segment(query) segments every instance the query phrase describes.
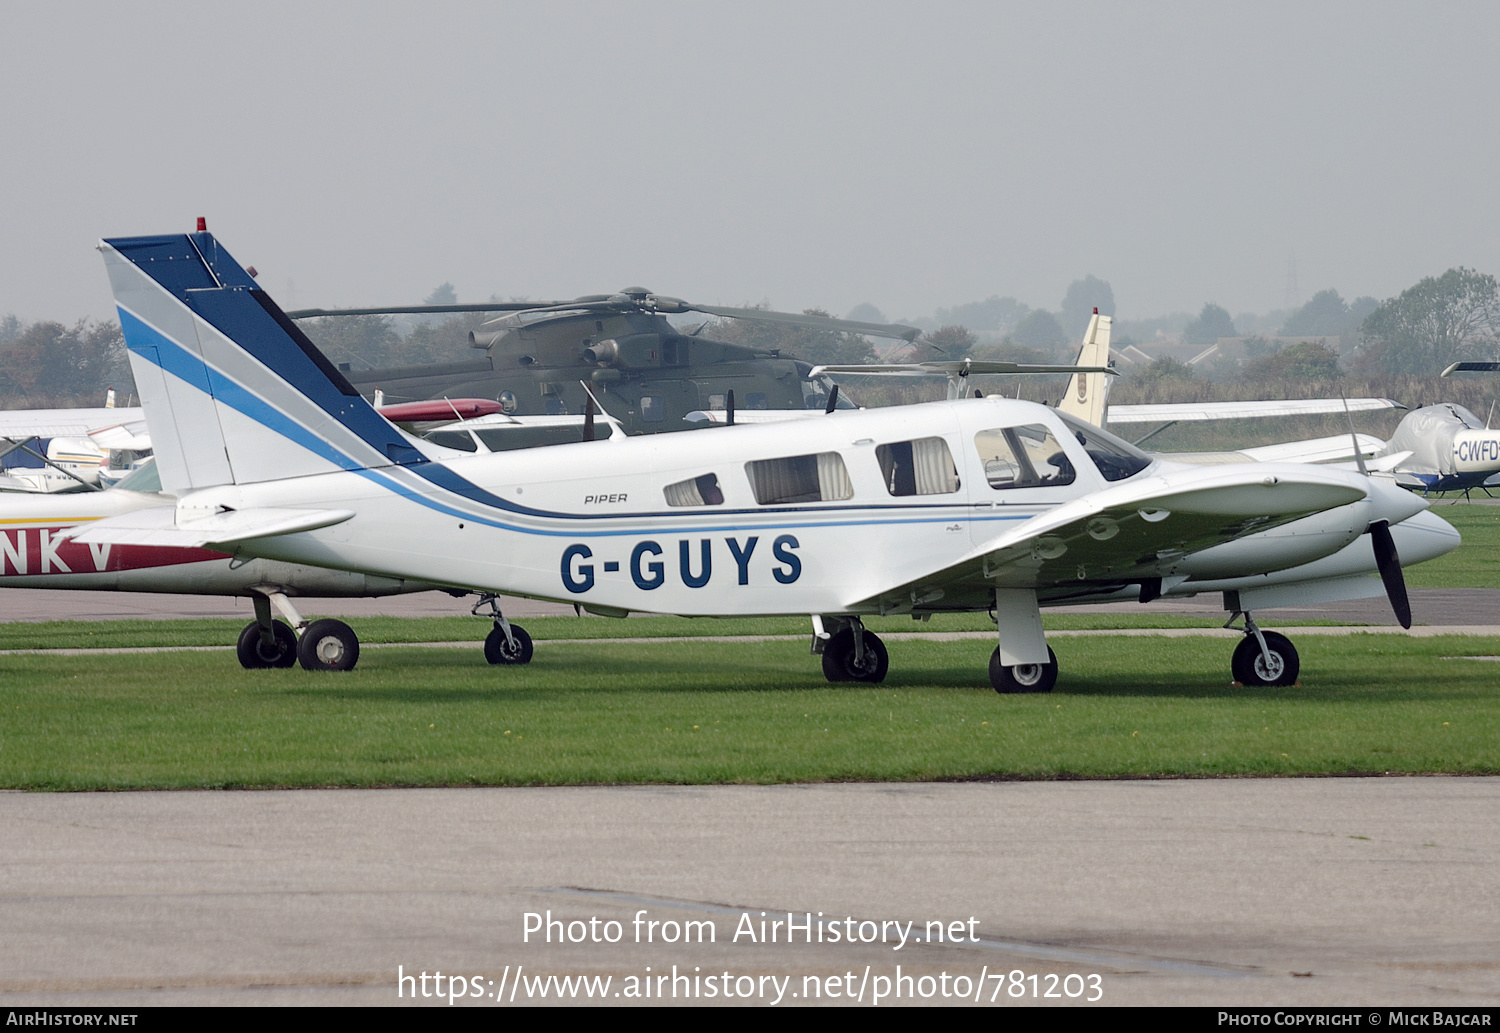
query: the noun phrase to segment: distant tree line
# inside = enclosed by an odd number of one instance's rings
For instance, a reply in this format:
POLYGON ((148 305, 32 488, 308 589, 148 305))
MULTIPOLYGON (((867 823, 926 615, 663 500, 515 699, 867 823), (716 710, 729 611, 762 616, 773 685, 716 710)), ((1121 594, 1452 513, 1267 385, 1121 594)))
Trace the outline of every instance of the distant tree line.
POLYGON ((123 405, 135 391, 118 322, 81 320, 70 326, 48 320, 25 324, 12 314, 0 321, 0 408, 35 408, 103 405, 107 388, 114 387, 123 405))
MULTIPOLYGON (((1347 303, 1336 290, 1322 290, 1277 323, 1248 314, 1237 318, 1262 330, 1243 337, 1226 308, 1207 302, 1196 316, 1180 316, 1181 340, 1206 347, 1226 337, 1241 341, 1243 363, 1219 361, 1201 369, 1170 355, 1130 369, 1127 381, 1181 391, 1185 381, 1232 380, 1250 384, 1330 382, 1340 377, 1434 376, 1454 360, 1500 358, 1500 287, 1494 277, 1459 266, 1418 283, 1385 302, 1364 296, 1347 303)), ((0 404, 10 408, 101 404, 106 388, 115 387, 123 404, 135 391, 117 322, 81 320, 71 326, 49 320, 26 324, 13 315, 0 318, 0 404)), ((899 357, 916 361, 973 358, 1028 362, 1055 361, 1072 355, 1093 312, 1114 316, 1116 303, 1109 283, 1090 274, 1071 283, 1056 313, 1001 296, 937 311, 937 320, 920 320, 929 329, 899 357)), ((494 314, 464 313, 446 317, 350 316, 303 320, 299 325, 332 360, 355 369, 413 366, 471 358, 466 336, 494 314)), ((848 364, 878 361, 873 341, 859 334, 726 319, 712 321, 699 332, 708 338, 781 352, 810 362, 848 364)), ((456 304, 453 285, 444 283, 423 300, 428 304, 456 304)), ((866 302, 848 313, 854 319, 887 321, 881 311, 866 302)), ((1117 351, 1137 343, 1116 329, 1117 351)), ((807 314, 828 316, 822 309, 806 309, 807 314)))

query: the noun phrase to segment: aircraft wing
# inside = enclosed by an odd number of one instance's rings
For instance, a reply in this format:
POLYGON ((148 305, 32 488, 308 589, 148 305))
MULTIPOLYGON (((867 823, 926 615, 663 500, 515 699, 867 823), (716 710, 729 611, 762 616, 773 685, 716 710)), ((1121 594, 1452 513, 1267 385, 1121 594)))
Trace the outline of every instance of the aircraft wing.
POLYGON ((947 586, 1046 589, 1070 584, 1124 582, 1171 575, 1175 561, 1195 552, 1365 498, 1368 492, 1344 474, 1297 466, 1246 465, 1223 469, 1205 478, 1202 468, 1181 468, 1079 498, 1028 520, 1018 521, 975 547, 953 565, 893 584, 852 604, 896 601, 947 586))
MULTIPOLYGON (((1211 465, 1215 464, 1245 462, 1284 462, 1319 463, 1346 458, 1353 454, 1353 441, 1348 434, 1249 448, 1226 452, 1157 453, 1169 461, 1211 465)), ((1357 438, 1361 454, 1367 456, 1373 455, 1385 446, 1385 442, 1373 436, 1360 434, 1357 438)), ((1356 469, 1352 463, 1344 468, 1356 469)))
MULTIPOLYGON (((1110 405, 1107 414, 1108 424, 1201 421, 1341 413, 1345 411, 1345 399, 1330 399, 1300 399, 1273 401, 1208 402, 1137 405, 1110 405)), ((1349 398, 1346 403, 1349 412, 1405 407, 1393 400, 1385 398, 1349 398)))
POLYGON ((808 376, 817 376, 823 373, 837 373, 867 375, 928 376, 945 375, 1073 374, 1082 373, 1100 373, 1113 376, 1118 374, 1118 370, 1105 366, 1084 366, 1073 364, 1020 364, 1011 362, 963 359, 951 361, 932 361, 916 363, 870 364, 829 364, 813 366, 808 376))
POLYGON ((88 435, 100 449, 128 449, 140 451, 152 448, 148 426, 142 418, 90 431, 88 435))
POLYGON ((125 423, 144 421, 143 410, 138 407, 102 407, 17 410, 0 412, 0 436, 15 439, 35 437, 87 437, 93 431, 125 423))
POLYGON ((201 548, 316 529, 343 522, 355 514, 350 510, 316 510, 285 508, 265 508, 234 510, 196 516, 190 511, 161 506, 127 513, 83 525, 60 536, 82 543, 161 546, 201 548))

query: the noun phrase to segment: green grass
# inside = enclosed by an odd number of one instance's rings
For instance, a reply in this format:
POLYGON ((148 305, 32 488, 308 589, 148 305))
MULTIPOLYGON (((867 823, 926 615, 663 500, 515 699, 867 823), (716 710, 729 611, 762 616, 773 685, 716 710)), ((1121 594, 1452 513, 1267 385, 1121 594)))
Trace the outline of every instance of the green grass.
POLYGON ((1458 529, 1463 537, 1463 544, 1457 549, 1435 560, 1406 569, 1406 580, 1409 588, 1500 588, 1500 506, 1466 504, 1458 494, 1432 496, 1432 511, 1458 529))
MULTIPOLYGON (((233 646, 246 622, 226 619, 158 620, 65 621, 0 624, 0 650, 199 646, 233 646)), ((518 619, 535 640, 746 635, 812 635, 808 617, 754 618, 688 618, 664 616, 644 616, 621 620, 586 617, 528 617, 518 619)), ((348 617, 363 643, 381 643, 483 641, 491 622, 467 616, 444 618, 348 617)), ((1122 604, 1116 611, 1098 614, 1044 614, 1044 626, 1050 630, 1219 627, 1224 619, 1135 612, 1122 604)), ((869 618, 865 625, 878 633, 907 632, 993 631, 994 624, 985 613, 940 615, 925 623, 905 617, 869 618)))
POLYGON ((988 642, 893 642, 891 676, 881 687, 827 684, 803 642, 648 644, 542 644, 527 668, 491 668, 474 649, 370 649, 349 675, 241 670, 227 654, 173 653, 142 656, 0 656, 0 787, 62 790, 197 787, 770 782, 831 780, 1339 774, 1373 772, 1500 772, 1500 664, 1442 657, 1500 653, 1500 639, 1302 636, 1303 686, 1281 689, 1231 688, 1227 670, 1231 642, 1216 639, 1056 638, 1062 674, 1052 695, 1001 697, 987 687, 988 642))

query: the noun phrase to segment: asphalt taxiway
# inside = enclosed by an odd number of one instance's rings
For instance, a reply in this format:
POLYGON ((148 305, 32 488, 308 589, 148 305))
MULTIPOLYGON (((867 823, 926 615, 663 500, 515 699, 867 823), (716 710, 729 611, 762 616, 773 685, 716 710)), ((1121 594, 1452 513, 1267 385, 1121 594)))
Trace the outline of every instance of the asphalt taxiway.
MULTIPOLYGON (((1096 974, 1103 1004, 1291 1005, 1313 1004, 1494 1006, 1500 984, 1500 779, 1404 778, 427 790, 45 794, 0 792, 0 1005, 442 1004, 433 982, 398 986, 398 974, 463 975, 464 1003, 506 1007, 528 1003, 528 979, 550 976, 610 976, 603 1003, 626 1004, 630 977, 730 975, 742 1003, 769 1004, 780 979, 783 1005, 871 998, 902 970, 918 1003, 962 1003, 938 996, 941 974, 990 1005, 1080 1005, 1096 974), (760 942, 761 923, 790 915, 825 935, 760 942), (559 921, 550 944, 525 933, 528 913, 559 921), (686 921, 713 923, 714 943, 681 943, 686 921), (653 943, 635 942, 635 918, 659 922, 653 943), (875 942, 829 943, 833 924, 875 942), (891 922, 913 923, 899 950, 891 922), (593 942, 589 921, 619 942, 593 942), (933 922, 958 938, 937 943, 933 922)), ((696 997, 682 980, 678 1003, 724 1003, 696 997)))

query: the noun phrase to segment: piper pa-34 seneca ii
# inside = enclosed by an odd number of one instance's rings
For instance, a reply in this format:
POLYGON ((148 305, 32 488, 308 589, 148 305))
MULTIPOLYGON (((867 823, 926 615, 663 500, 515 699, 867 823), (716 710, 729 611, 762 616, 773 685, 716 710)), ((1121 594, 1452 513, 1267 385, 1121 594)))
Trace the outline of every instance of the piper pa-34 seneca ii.
MULTIPOLYGON (((1400 565, 1438 556, 1459 544, 1456 532, 1388 478, 1295 464, 1178 465, 1156 460, 1100 429, 1041 405, 1002 398, 966 399, 645 438, 620 434, 539 450, 481 454, 455 452, 408 435, 378 414, 207 232, 101 242, 163 482, 178 504, 99 520, 75 535, 78 543, 173 544, 477 591, 575 602, 595 613, 656 612, 704 616, 814 614, 827 678, 879 682, 888 670, 886 648, 860 622, 870 614, 994 611, 998 624, 989 677, 999 691, 1047 691, 1058 671, 1042 630, 1038 606, 1072 601, 1129 601, 1213 591, 1246 626, 1232 666, 1243 683, 1290 684, 1297 676, 1297 653, 1283 637, 1259 630, 1249 611, 1283 602, 1359 598, 1386 590, 1404 624, 1410 620, 1400 565)), ((328 670, 351 667, 358 640, 339 622, 322 622, 298 648, 328 670)), ((525 662, 532 655, 529 637, 497 612, 486 653, 504 662, 525 662)))

